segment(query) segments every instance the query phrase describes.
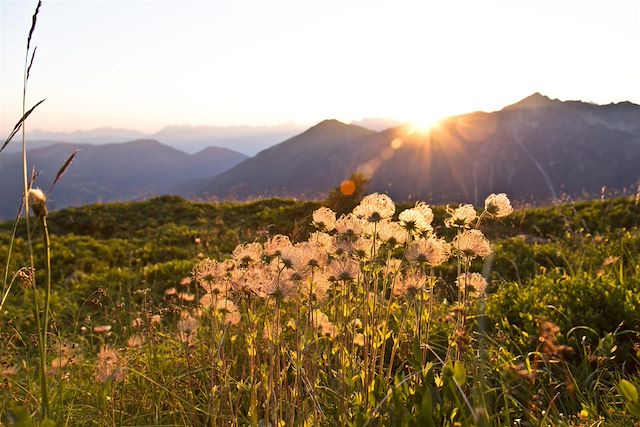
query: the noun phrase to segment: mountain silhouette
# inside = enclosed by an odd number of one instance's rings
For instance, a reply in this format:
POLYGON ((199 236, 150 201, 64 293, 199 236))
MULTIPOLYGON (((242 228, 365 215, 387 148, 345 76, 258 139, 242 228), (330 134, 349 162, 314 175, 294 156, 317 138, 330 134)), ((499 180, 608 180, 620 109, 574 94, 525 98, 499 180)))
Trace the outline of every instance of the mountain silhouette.
MULTIPOLYGON (((49 195, 51 209, 97 202, 138 199, 155 195, 171 193, 176 186, 198 178, 211 177, 228 169, 246 159, 245 155, 221 147, 210 147, 194 155, 190 155, 152 140, 139 140, 131 142, 99 145, 60 143, 28 151, 29 166, 40 173, 34 185, 48 191, 57 172, 69 155, 77 150, 76 157, 65 175, 49 195)), ((23 185, 22 180, 22 161, 20 153, 3 153, 0 157, 0 217, 6 218, 15 215, 20 203, 23 185)))
POLYGON ((320 198, 352 173, 358 171, 372 178, 368 190, 385 192, 398 200, 426 200, 436 204, 469 201, 479 203, 491 192, 506 192, 515 200, 539 202, 552 201, 564 196, 578 197, 599 195, 603 187, 619 190, 637 185, 640 176, 640 106, 627 102, 605 105, 599 105, 576 101, 558 101, 537 93, 495 112, 476 112, 447 118, 426 133, 404 125, 377 132, 331 120, 322 122, 305 132, 266 150, 201 185, 196 192, 199 197, 243 199, 268 196, 320 198))

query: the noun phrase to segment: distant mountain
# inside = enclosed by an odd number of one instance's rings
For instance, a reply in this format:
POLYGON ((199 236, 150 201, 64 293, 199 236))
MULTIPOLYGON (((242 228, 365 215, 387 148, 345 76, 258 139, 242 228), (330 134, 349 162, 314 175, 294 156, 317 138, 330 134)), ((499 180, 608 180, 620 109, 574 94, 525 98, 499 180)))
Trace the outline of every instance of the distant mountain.
POLYGON ((562 102, 537 93, 493 113, 478 112, 447 118, 428 132, 416 132, 405 125, 375 133, 355 125, 348 125, 335 121, 325 121, 299 135, 271 148, 219 175, 200 187, 198 195, 222 198, 248 198, 266 196, 322 197, 353 172, 360 171, 371 177, 370 191, 385 191, 397 200, 423 199, 435 203, 465 201, 480 203, 490 192, 506 192, 515 200, 544 201, 557 199, 563 195, 586 196, 600 194, 601 188, 618 189, 637 185, 640 180, 640 106, 628 102, 605 105, 598 105, 575 101, 562 102))
MULTIPOLYGON (((224 148, 210 147, 193 156, 152 140, 138 140, 126 143, 99 145, 60 143, 32 150, 28 153, 29 165, 41 173, 35 185, 47 191, 60 167, 74 150, 79 150, 76 158, 66 174, 49 196, 51 209, 97 202, 137 199, 160 194, 173 193, 175 188, 191 180, 214 176, 225 171, 246 159, 245 155, 224 148)), ((22 192, 22 163, 20 154, 1 152, 0 160, 0 217, 4 218, 14 215, 19 203, 22 192)))
POLYGON ((360 160, 368 151, 367 137, 374 136, 376 132, 354 125, 349 125, 333 120, 325 120, 301 134, 263 151, 222 174, 221 178, 204 185, 196 192, 200 196, 212 196, 224 198, 233 198, 264 197, 281 195, 314 198, 322 196, 327 190, 329 183, 334 184, 337 179, 342 179, 346 171, 354 170, 360 165, 360 160))
MULTIPOLYGON (((34 148, 47 146, 62 142, 86 144, 103 144, 144 139, 153 139, 179 150, 192 154, 211 146, 226 148, 248 155, 254 155, 258 152, 304 131, 305 127, 292 123, 272 126, 193 126, 189 125, 175 126, 168 126, 153 134, 146 134, 135 130, 104 127, 92 130, 68 132, 49 132, 41 130, 29 131, 28 136, 29 145, 34 148)), ((19 144, 12 144, 4 151, 9 152, 17 152, 21 149, 19 144)))
POLYGON ((216 146, 228 148, 251 156, 290 137, 302 132, 305 128, 299 125, 291 123, 273 126, 169 126, 152 135, 152 138, 189 153, 193 153, 209 146, 216 146))

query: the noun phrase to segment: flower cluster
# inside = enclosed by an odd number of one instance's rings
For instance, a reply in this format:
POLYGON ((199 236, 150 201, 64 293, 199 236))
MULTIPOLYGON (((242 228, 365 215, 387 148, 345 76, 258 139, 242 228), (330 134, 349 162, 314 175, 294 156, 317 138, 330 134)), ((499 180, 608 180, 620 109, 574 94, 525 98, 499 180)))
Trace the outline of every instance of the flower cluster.
MULTIPOLYGON (((455 209, 447 208, 449 216, 445 221, 445 227, 456 227, 459 231, 451 242, 437 236, 433 226, 434 213, 426 203, 420 203, 399 213, 396 221, 392 220, 397 208, 391 198, 383 194, 374 193, 365 197, 353 212, 340 217, 324 206, 313 213, 313 224, 317 230, 305 241, 293 243, 286 235, 275 235, 263 243, 249 243, 236 246, 232 257, 221 262, 210 259, 203 260, 193 269, 193 281, 206 293, 199 299, 201 308, 219 311, 227 324, 235 325, 242 319, 237 303, 239 298, 250 296, 279 303, 294 301, 306 303, 314 313, 310 315, 325 334, 331 336, 337 333, 327 326, 331 321, 315 305, 325 302, 329 296, 338 294, 342 288, 364 281, 364 266, 368 264, 384 265, 384 271, 389 277, 391 295, 397 298, 410 297, 434 282, 427 272, 446 263, 453 255, 467 264, 477 257, 485 258, 491 254, 491 246, 481 231, 470 227, 479 216, 473 205, 461 205, 455 209)), ((484 212, 480 215, 489 214, 498 217, 506 215, 511 211, 511 205, 504 194, 492 194, 486 199, 484 212)), ((486 280, 476 273, 467 273, 457 279, 457 287, 471 289, 475 295, 484 295, 486 280)), ((189 315, 179 321, 179 335, 186 340, 197 327, 197 320, 189 315)))

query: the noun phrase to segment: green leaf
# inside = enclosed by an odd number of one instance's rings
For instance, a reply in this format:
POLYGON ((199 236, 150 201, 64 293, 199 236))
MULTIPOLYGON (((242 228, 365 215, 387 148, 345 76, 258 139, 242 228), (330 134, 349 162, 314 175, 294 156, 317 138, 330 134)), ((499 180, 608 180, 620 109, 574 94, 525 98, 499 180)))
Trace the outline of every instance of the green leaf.
POLYGON ((453 376, 459 386, 463 386, 466 382, 467 378, 467 375, 466 370, 462 362, 458 361, 456 361, 454 367, 453 372, 453 376))
POLYGON ((620 382, 618 387, 620 392, 624 397, 628 401, 634 403, 638 402, 639 396, 637 388, 629 381, 623 379, 620 382))

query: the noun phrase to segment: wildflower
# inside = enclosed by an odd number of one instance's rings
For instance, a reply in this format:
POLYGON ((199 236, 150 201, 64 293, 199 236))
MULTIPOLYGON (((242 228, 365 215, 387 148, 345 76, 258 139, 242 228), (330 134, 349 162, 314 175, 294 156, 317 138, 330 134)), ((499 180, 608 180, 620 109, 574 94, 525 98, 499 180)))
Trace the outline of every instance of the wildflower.
POLYGON ((178 294, 178 298, 183 301, 187 302, 191 302, 195 300, 195 295, 190 293, 184 292, 182 292, 178 294))
POLYGON ((334 253, 335 249, 333 242, 333 238, 329 234, 322 232, 315 232, 310 235, 308 242, 309 244, 318 248, 329 254, 334 253))
POLYGON ((201 297, 199 301, 200 306, 204 308, 208 308, 212 306, 214 301, 215 300, 217 296, 213 294, 209 293, 207 293, 201 297))
POLYGON ((224 315, 224 319, 225 323, 232 325, 237 325, 241 319, 239 310, 237 306, 231 301, 227 299, 222 299, 216 302, 216 310, 220 312, 224 315))
POLYGON ((279 301, 287 300, 295 295, 297 289, 292 282, 282 277, 275 277, 265 282, 264 282, 257 292, 258 296, 265 298, 267 297, 271 297, 279 301))
POLYGON ((111 325, 98 325, 93 328, 93 332, 96 334, 105 334, 111 331, 112 327, 111 325))
POLYGON ((414 208, 412 209, 416 210, 422 214, 424 219, 427 223, 429 226, 433 222, 434 216, 432 209, 426 203, 422 202, 418 202, 414 208))
POLYGON ((395 211, 395 204, 389 196, 377 193, 373 193, 363 198, 359 205, 354 208, 353 213, 357 217, 362 218, 369 222, 378 222, 392 217, 395 211))
POLYGON ((467 227, 476 219, 477 215, 475 208, 470 204, 460 205, 457 209, 452 209, 447 206, 447 212, 451 216, 445 220, 445 225, 448 227, 467 227))
POLYGON ((385 269, 387 273, 394 274, 398 272, 400 268, 402 263, 402 259, 391 258, 386 261, 386 269, 385 269))
POLYGON ((360 271, 359 264, 357 261, 347 258, 340 258, 342 259, 335 260, 331 262, 328 267, 328 272, 330 280, 339 281, 354 281, 357 277, 360 271))
POLYGON ((234 270, 231 275, 231 285, 236 291, 257 293, 265 279, 265 274, 263 270, 259 268, 252 268, 245 270, 234 270))
POLYGON ((474 230, 466 230, 455 237, 452 244, 455 249, 464 256, 468 258, 474 258, 477 256, 484 258, 490 255, 492 251, 491 250, 490 244, 481 231, 473 229, 474 230))
POLYGON ((487 197, 485 201, 485 210, 492 215, 496 217, 502 217, 507 216, 513 212, 513 209, 511 205, 510 201, 505 193, 501 193, 497 194, 492 194, 487 197))
POLYGON ((468 294, 471 292, 479 296, 484 296, 487 286, 487 282, 483 276, 477 273, 466 273, 461 275, 456 279, 456 283, 460 291, 464 294, 468 294))
POLYGON ((150 319, 151 324, 160 324, 161 322, 162 316, 158 314, 154 315, 152 315, 150 319))
POLYGON ((294 269, 301 270, 306 267, 320 268, 327 264, 328 254, 316 245, 313 245, 308 242, 304 242, 296 245, 298 252, 298 256, 295 261, 294 265, 294 269))
POLYGON ((288 236, 278 234, 269 239, 264 245, 265 254, 270 257, 275 256, 280 256, 285 249, 291 248, 292 245, 288 236))
POLYGON ((222 293, 225 289, 225 284, 223 283, 223 279, 225 272, 222 267, 217 261, 209 259, 204 259, 197 264, 193 271, 194 281, 208 292, 215 293, 222 293))
POLYGON ((187 286, 191 284, 192 280, 192 278, 190 277, 185 277, 181 279, 180 284, 182 286, 187 286))
POLYGON ((177 292, 175 287, 171 287, 167 289, 166 289, 164 293, 166 297, 167 296, 173 296, 177 295, 177 292))
POLYGON ((353 242, 351 248, 354 255, 359 258, 365 260, 370 260, 374 259, 377 252, 377 250, 380 245, 380 241, 378 240, 375 241, 375 246, 372 239, 366 238, 360 238, 353 242))
POLYGON ((140 347, 144 344, 145 340, 144 336, 143 336, 139 334, 135 334, 135 335, 130 336, 127 341, 127 346, 130 347, 140 347))
POLYGON ((18 367, 15 365, 10 365, 6 367, 5 367, 1 370, 0 371, 0 376, 5 377, 16 376, 18 373, 18 367))
POLYGON ((136 318, 131 320, 131 327, 135 329, 142 327, 144 322, 143 323, 143 319, 139 317, 136 318))
POLYGON ((47 198, 41 189, 37 188, 30 188, 27 193, 27 196, 29 203, 33 210, 35 215, 42 218, 46 217, 48 213, 46 203, 47 198))
POLYGON ((306 294, 310 292, 315 296, 318 301, 325 301, 327 298, 329 290, 331 286, 330 276, 321 271, 313 275, 313 282, 310 281, 304 282, 308 285, 306 290, 306 294))
POLYGON ((55 373, 55 372, 68 366, 77 364, 78 358, 76 354, 77 352, 77 346, 74 344, 70 344, 62 342, 59 340, 54 340, 58 342, 52 343, 52 348, 56 350, 57 356, 51 362, 51 366, 50 373, 55 373))
POLYGON ((450 245, 442 239, 431 237, 424 239, 419 239, 414 241, 409 245, 405 256, 409 260, 428 264, 433 267, 439 266, 448 260, 450 256, 450 245))
POLYGON ((337 328, 329 319, 326 314, 319 310, 313 310, 312 321, 313 326, 319 330, 321 334, 332 338, 336 337, 338 333, 337 328))
POLYGON ((178 331, 177 336, 179 340, 185 343, 190 344, 193 342, 193 338, 198 328, 199 324, 197 319, 188 314, 186 314, 178 321, 177 326, 178 331))
POLYGON ((284 248, 283 248, 279 254, 279 258, 285 268, 290 268, 290 269, 294 268, 294 265, 299 265, 301 262, 300 257, 300 253, 299 249, 293 246, 289 246, 284 248))
POLYGON ((421 211, 417 209, 407 209, 399 214, 400 225, 402 228, 410 232, 421 233, 427 231, 431 231, 432 229, 430 222, 427 221, 421 211))
POLYGON ((256 263, 261 260, 262 252, 262 246, 258 243, 239 244, 233 251, 233 256, 237 261, 239 263, 246 266, 247 265, 256 263))
POLYGON ((325 231, 330 231, 334 229, 336 224, 336 214, 330 208, 322 207, 313 212, 313 223, 316 227, 325 231))
POLYGON ((103 383, 112 380, 116 382, 124 379, 125 373, 124 369, 125 365, 123 358, 115 348, 108 346, 103 346, 98 354, 96 370, 96 380, 103 383))
POLYGON ((354 335, 353 341, 354 345, 361 347, 365 346, 364 345, 364 334, 360 333, 358 333, 354 335))
POLYGON ((391 247, 398 245, 404 244, 406 240, 407 233, 400 224, 393 222, 384 222, 380 223, 378 235, 381 241, 384 242, 391 247))
POLYGON ((424 288, 427 282, 427 277, 422 274, 414 272, 412 272, 404 275, 401 280, 396 281, 393 288, 393 294, 398 297, 411 296, 415 296, 420 290, 424 288))
POLYGON ((348 214, 340 217, 336 222, 335 227, 338 233, 342 234, 352 239, 358 236, 362 233, 363 229, 363 223, 361 219, 352 214, 348 214))

